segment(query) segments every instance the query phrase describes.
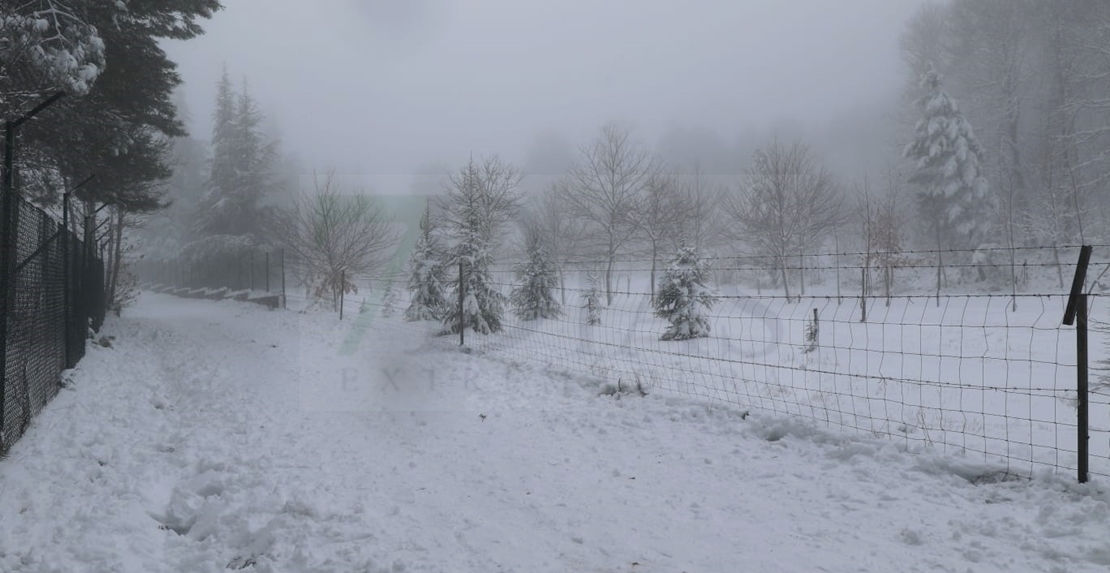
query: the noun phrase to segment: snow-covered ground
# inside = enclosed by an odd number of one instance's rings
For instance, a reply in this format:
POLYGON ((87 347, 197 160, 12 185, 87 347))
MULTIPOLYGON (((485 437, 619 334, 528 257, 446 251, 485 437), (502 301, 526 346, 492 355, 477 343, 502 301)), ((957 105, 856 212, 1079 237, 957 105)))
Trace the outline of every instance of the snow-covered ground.
POLYGON ((622 572, 849 571, 1106 571, 1110 566, 1110 495, 1103 480, 1079 487, 1070 475, 1036 474, 1033 480, 1003 480, 994 469, 952 454, 903 453, 903 444, 821 429, 793 418, 653 395, 644 398, 606 395, 591 378, 544 369, 495 349, 463 354, 447 339, 426 336, 434 326, 360 317, 339 324, 333 314, 272 311, 246 303, 187 300, 147 293, 123 318, 109 320, 103 333, 115 337, 110 348, 93 346, 64 389, 0 465, 0 572, 157 571, 391 572, 414 571, 622 572))

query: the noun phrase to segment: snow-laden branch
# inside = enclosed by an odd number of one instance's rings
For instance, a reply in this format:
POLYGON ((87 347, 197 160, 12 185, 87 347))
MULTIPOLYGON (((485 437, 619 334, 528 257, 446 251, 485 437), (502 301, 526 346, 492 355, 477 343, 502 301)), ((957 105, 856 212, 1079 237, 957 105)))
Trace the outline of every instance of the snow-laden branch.
POLYGON ((96 29, 79 16, 78 12, 57 0, 36 0, 17 6, 0 6, 0 102, 7 110, 16 108, 25 94, 39 95, 52 91, 63 90, 75 96, 87 93, 105 66, 105 46, 96 29))

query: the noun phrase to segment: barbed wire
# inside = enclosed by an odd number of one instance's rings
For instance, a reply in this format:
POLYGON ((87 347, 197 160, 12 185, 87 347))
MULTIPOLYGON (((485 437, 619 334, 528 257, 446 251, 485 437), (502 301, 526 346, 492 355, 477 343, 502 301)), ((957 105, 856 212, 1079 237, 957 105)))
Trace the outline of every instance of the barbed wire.
MULTIPOLYGON (((1078 251, 1082 246, 1077 244, 1054 246, 1039 246, 987 247, 971 249, 910 249, 894 251, 881 250, 865 251, 824 251, 816 253, 789 253, 781 255, 752 253, 720 254, 709 254, 702 256, 701 260, 709 262, 750 260, 763 261, 778 259, 788 260, 793 259, 872 257, 877 259, 885 257, 934 257, 938 255, 973 255, 977 253, 1042 252, 1056 252, 1072 250, 1078 251)), ((575 265, 607 265, 611 261, 607 258, 587 258, 571 257, 570 262, 575 265)), ((621 255, 614 257, 612 262, 620 264, 627 263, 651 263, 651 257, 621 255)), ((656 261, 666 261, 672 253, 668 250, 662 250, 656 261)), ((1110 244, 1097 244, 1092 246, 1097 249, 1110 248, 1110 244)), ((1060 260, 1059 265, 1075 266, 1075 262, 1060 260)), ((1010 266, 1005 262, 997 262, 996 266, 1010 266)), ((527 262, 522 259, 514 262, 527 262)), ((813 268, 805 265, 806 270, 813 268)), ((1050 266, 1057 266, 1054 261, 1050 266)))

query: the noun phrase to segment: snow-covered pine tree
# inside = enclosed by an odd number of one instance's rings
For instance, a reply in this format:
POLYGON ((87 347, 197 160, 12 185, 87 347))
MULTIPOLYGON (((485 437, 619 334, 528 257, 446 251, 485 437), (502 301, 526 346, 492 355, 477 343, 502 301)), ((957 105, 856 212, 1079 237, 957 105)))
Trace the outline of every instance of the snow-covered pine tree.
POLYGON ((598 275, 591 271, 587 276, 589 287, 582 295, 586 312, 586 324, 590 326, 601 325, 600 313, 601 307, 601 292, 598 275))
POLYGON ((460 243, 453 254, 451 267, 463 273, 463 280, 459 280, 457 274, 452 284, 452 293, 448 296, 455 303, 449 306, 443 318, 445 328, 442 334, 457 334, 464 328, 469 328, 478 333, 485 334, 500 332, 502 328, 501 321, 505 296, 494 288, 490 270, 493 260, 488 246, 471 236, 460 243), (461 309, 458 303, 458 291, 460 281, 464 290, 461 309))
POLYGON ((710 269, 709 262, 701 259, 695 249, 686 245, 679 247, 676 255, 660 281, 658 293, 655 303, 656 315, 669 321, 671 325, 662 336, 662 340, 683 340, 708 336, 711 329, 706 314, 717 300, 707 285, 710 269))
POLYGON ((557 267, 551 260, 543 245, 542 236, 537 233, 528 233, 526 238, 529 260, 516 266, 515 271, 517 280, 523 282, 511 293, 510 300, 515 315, 524 320, 534 320, 542 318, 556 318, 562 314, 561 306, 554 296, 554 291, 559 287, 559 275, 557 267))
POLYGON ((495 239, 500 235, 500 227, 517 205, 516 187, 520 181, 516 169, 496 158, 489 158, 480 165, 472 160, 452 178, 446 201, 446 221, 457 242, 451 253, 449 268, 462 273, 462 281, 456 275, 449 298, 453 302, 443 319, 445 327, 443 334, 456 334, 468 327, 481 334, 497 333, 502 329, 501 318, 506 297, 494 287, 491 271, 494 261, 493 251, 495 239), (462 290, 462 305, 458 304, 460 286, 462 290))
POLYGON ((995 203, 982 169, 983 153, 971 126, 961 113, 956 102, 943 90, 942 78, 933 65, 929 65, 921 78, 921 87, 924 93, 916 104, 923 116, 916 125, 914 140, 904 149, 904 156, 916 162, 910 182, 919 186, 918 199, 923 215, 927 217, 937 242, 937 250, 976 248, 988 232, 991 216, 995 203))
POLYGON ((217 85, 216 108, 214 112, 212 137, 213 157, 207 191, 197 206, 195 228, 204 237, 247 237, 256 240, 264 235, 265 219, 263 200, 270 183, 273 165, 274 144, 266 142, 262 129, 263 117, 245 83, 240 93, 235 93, 226 69, 217 85))
POLYGON ((407 289, 410 293, 410 304, 404 313, 405 321, 442 320, 449 305, 446 298, 446 291, 448 275, 445 265, 447 255, 438 236, 438 230, 430 214, 430 205, 427 205, 420 223, 421 234, 416 243, 410 261, 410 273, 407 289))

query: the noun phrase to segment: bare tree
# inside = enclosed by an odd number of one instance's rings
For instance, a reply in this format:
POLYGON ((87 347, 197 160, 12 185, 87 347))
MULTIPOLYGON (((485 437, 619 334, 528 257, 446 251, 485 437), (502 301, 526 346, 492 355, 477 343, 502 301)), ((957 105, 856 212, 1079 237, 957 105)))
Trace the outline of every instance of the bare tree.
POLYGON ((130 254, 134 252, 136 246, 126 240, 126 230, 138 228, 142 226, 138 217, 117 206, 113 206, 109 212, 109 216, 106 241, 105 274, 105 288, 107 308, 119 316, 124 308, 133 303, 138 298, 138 279, 129 269, 130 254))
POLYGON ((887 171, 886 193, 878 199, 875 210, 874 229, 874 242, 876 249, 876 262, 882 273, 886 305, 890 307, 895 269, 900 261, 905 242, 904 221, 899 201, 903 193, 903 185, 904 177, 892 168, 887 171))
MULTIPOLYGON (((894 276, 894 268, 897 264, 903 245, 902 222, 897 202, 901 184, 900 175, 891 169, 888 173, 887 192, 876 194, 872 188, 869 177, 865 177, 861 183, 856 185, 856 201, 854 218, 862 249, 862 284, 861 291, 864 298, 873 294, 872 271, 879 271, 882 280, 887 307, 889 306, 894 276)), ((866 321, 866 309, 864 305, 862 321, 866 321)))
POLYGON ((498 244, 506 231, 507 225, 517 214, 520 205, 519 186, 523 176, 517 168, 494 155, 478 161, 471 160, 466 167, 451 175, 443 185, 446 193, 439 203, 446 227, 454 230, 465 229, 478 233, 485 246, 491 248, 498 244))
POLYGON ((786 298, 791 299, 788 272, 788 257, 795 255, 802 259, 806 250, 825 238, 841 221, 840 211, 841 197, 839 189, 829 172, 815 160, 808 147, 798 142, 785 146, 776 141, 765 149, 757 152, 753 167, 747 171, 740 185, 740 191, 725 202, 724 208, 738 225, 730 233, 734 238, 748 242, 761 255, 770 258, 782 284, 786 298))
POLYGON ((722 237, 724 224, 721 207, 726 195, 724 187, 715 183, 696 161, 692 173, 679 177, 681 201, 684 207, 681 213, 681 233, 698 252, 705 254, 718 245, 722 237))
POLYGON ((541 235, 551 258, 557 264, 559 275, 561 303, 565 306, 565 271, 578 255, 584 241, 586 229, 584 220, 573 216, 570 208, 568 181, 564 178, 552 183, 544 193, 534 201, 529 214, 522 223, 527 228, 535 227, 534 231, 541 235))
POLYGON ((376 200, 361 192, 350 194, 344 193, 334 174, 328 174, 323 179, 313 176, 313 191, 297 198, 293 205, 279 214, 275 229, 278 238, 295 261, 302 267, 300 271, 310 282, 315 297, 322 298, 331 295, 334 301, 344 294, 356 291, 354 280, 356 276, 371 274, 387 262, 399 240, 399 233, 376 200))
POLYGON ((805 146, 798 144, 794 163, 797 170, 795 191, 798 214, 800 222, 796 239, 798 249, 800 294, 805 296, 805 256, 815 252, 833 232, 844 224, 843 202, 841 188, 832 175, 824 166, 819 164, 805 146))
MULTIPOLYGON (((871 268, 874 261, 877 239, 877 211, 869 177, 865 177, 861 183, 856 184, 855 189, 857 195, 856 200, 855 216, 862 252, 862 276, 861 293, 865 299, 870 293, 871 268)), ((866 317, 866 308, 864 307, 864 317, 866 317)))
MULTIPOLYGON (((945 66, 949 54, 950 32, 951 25, 949 15, 952 9, 948 3, 928 2, 920 7, 907 23, 899 41, 902 58, 909 71, 911 77, 915 79, 925 72, 929 64, 945 66)), ((908 85, 908 96, 912 101, 918 98, 916 80, 908 85)))
POLYGON ((648 178, 641 196, 637 201, 632 220, 637 232, 644 240, 651 259, 650 278, 650 299, 653 305, 656 299, 656 280, 658 261, 661 249, 668 242, 676 244, 682 242, 678 239, 689 205, 683 205, 678 182, 676 177, 656 172, 648 178))
POLYGON ((569 204, 573 213, 589 223, 589 228, 606 262, 604 278, 608 304, 612 304, 613 292, 612 272, 615 262, 635 233, 634 216, 640 195, 651 178, 660 171, 660 162, 638 142, 633 140, 628 129, 614 124, 606 124, 594 143, 580 148, 581 159, 569 172, 569 204))

